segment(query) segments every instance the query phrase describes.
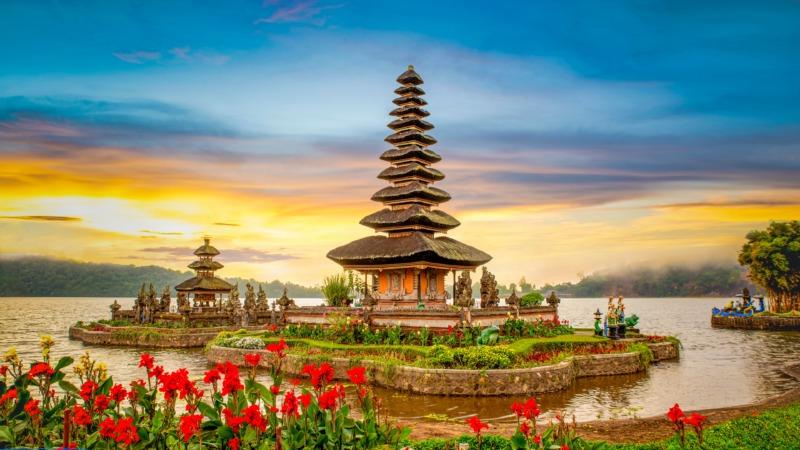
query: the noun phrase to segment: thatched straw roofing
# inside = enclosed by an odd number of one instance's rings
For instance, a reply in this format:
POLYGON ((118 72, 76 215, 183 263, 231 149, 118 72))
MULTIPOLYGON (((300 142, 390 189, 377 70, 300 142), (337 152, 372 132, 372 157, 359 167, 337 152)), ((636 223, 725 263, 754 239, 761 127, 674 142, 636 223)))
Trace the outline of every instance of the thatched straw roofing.
POLYGON ((418 159, 433 163, 437 162, 441 160, 441 156, 431 149, 425 148, 415 145, 401 147, 399 148, 393 148, 384 152, 380 157, 380 159, 391 162, 396 162, 408 159, 418 159))
POLYGON ((413 65, 409 65, 406 71, 404 72, 397 78, 397 82, 404 85, 419 85, 424 83, 420 75, 415 72, 413 65))
POLYGON ((220 254, 219 250, 218 250, 210 244, 210 239, 205 237, 204 245, 200 246, 194 251, 194 255, 201 256, 215 256, 220 254))
POLYGON ((427 105, 427 101, 419 97, 398 97, 392 101, 397 105, 413 104, 417 106, 422 106, 427 105))
POLYGON ((174 288, 178 291, 189 291, 200 290, 207 291, 226 292, 230 291, 233 287, 232 285, 221 279, 216 277, 208 277, 196 276, 179 284, 174 288))
POLYGON ((359 223, 374 229, 402 226, 424 226, 444 231, 454 228, 460 225, 459 221, 445 212, 440 210, 431 210, 419 205, 414 205, 402 210, 394 210, 387 208, 364 217, 359 223))
POLYGON ((417 162, 413 162, 399 166, 392 166, 382 171, 377 178, 387 180, 395 180, 415 176, 423 178, 432 182, 435 181, 439 181, 445 178, 444 174, 438 170, 430 167, 425 166, 417 162))
POLYGON ((389 186, 378 191, 372 196, 372 200, 380 202, 390 202, 407 199, 413 199, 426 200, 437 203, 442 203, 447 201, 451 198, 448 193, 435 187, 429 186, 417 181, 415 181, 402 186, 389 186))
POLYGON ((225 267, 220 263, 216 261, 208 260, 199 260, 191 263, 188 267, 195 270, 217 270, 225 267))
POLYGON ((388 124, 388 127, 392 129, 398 129, 405 128, 413 126, 423 130, 430 130, 434 128, 434 125, 422 119, 414 117, 403 117, 405 118, 400 118, 393 121, 388 124))
POLYGON ((412 232, 408 235, 400 237, 373 236, 357 240, 330 251, 327 256, 334 261, 345 266, 378 266, 390 264, 423 262, 460 267, 477 267, 491 260, 491 256, 475 248, 448 237, 432 237, 432 235, 420 232, 412 232))

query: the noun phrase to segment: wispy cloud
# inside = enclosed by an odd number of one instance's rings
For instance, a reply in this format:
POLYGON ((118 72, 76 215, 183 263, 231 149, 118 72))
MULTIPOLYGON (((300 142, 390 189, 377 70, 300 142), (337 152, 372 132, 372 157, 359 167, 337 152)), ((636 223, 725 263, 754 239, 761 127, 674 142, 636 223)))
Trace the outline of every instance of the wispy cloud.
MULTIPOLYGON (((221 262, 258 263, 266 263, 284 260, 297 259, 294 255, 264 251, 246 247, 241 248, 221 248, 221 254, 218 258, 221 262)), ((194 249, 189 247, 178 247, 162 246, 145 248, 138 250, 141 252, 158 255, 162 258, 169 259, 174 259, 178 258, 187 259, 191 259, 194 249)))
POLYGON ((272 12, 269 16, 257 19, 254 23, 281 23, 304 22, 319 26, 324 25, 326 19, 319 16, 324 10, 338 8, 344 5, 339 4, 335 5, 320 5, 317 0, 292 0, 284 1, 277 0, 273 1, 266 1, 264 6, 269 6, 274 8, 272 12))
POLYGON ((170 236, 179 236, 185 234, 181 232, 167 232, 148 230, 141 230, 142 233, 145 233, 153 235, 170 236))
POLYGON ((61 222, 79 222, 83 220, 78 217, 59 216, 41 215, 32 215, 26 216, 0 216, 0 219, 16 220, 33 221, 61 222))
POLYGON ((213 51, 205 50, 195 50, 187 46, 185 47, 176 47, 169 50, 169 53, 179 60, 186 62, 198 62, 210 65, 222 65, 226 63, 230 60, 230 56, 213 51))
POLYGON ((214 222, 213 225, 220 226, 233 227, 237 227, 241 226, 240 224, 236 223, 215 222, 214 222))
POLYGON ((132 64, 143 64, 146 62, 153 61, 157 60, 161 58, 161 54, 159 52, 145 51, 136 51, 134 52, 125 53, 123 52, 113 52, 112 55, 124 62, 132 64))

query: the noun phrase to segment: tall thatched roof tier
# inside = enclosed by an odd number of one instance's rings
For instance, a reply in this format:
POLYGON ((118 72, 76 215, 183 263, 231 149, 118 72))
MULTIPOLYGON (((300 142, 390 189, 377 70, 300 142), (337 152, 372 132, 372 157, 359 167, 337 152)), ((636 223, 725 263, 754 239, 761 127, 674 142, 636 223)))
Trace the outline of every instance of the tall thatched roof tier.
POLYGON ((347 268, 374 268, 399 264, 413 264, 419 266, 458 268, 472 268, 484 264, 490 260, 491 256, 475 248, 448 237, 434 237, 430 234, 421 232, 412 232, 407 235, 398 237, 374 236, 360 239, 330 251, 327 256, 347 268))
POLYGON ((234 287, 232 285, 221 279, 216 277, 200 276, 196 276, 181 283, 175 287, 176 291, 203 291, 228 292, 234 287))
POLYGON ((220 254, 220 251, 215 248, 214 246, 210 245, 210 238, 204 238, 204 244, 199 247, 194 251, 194 255, 199 256, 216 256, 220 254))
POLYGON ((445 212, 440 210, 432 210, 420 205, 413 205, 405 209, 395 210, 387 208, 364 217, 359 223, 379 231, 392 231, 405 228, 416 229, 425 229, 443 232, 447 230, 452 229, 460 225, 459 221, 445 212))
POLYGON ((328 254, 329 258, 346 267, 364 269, 386 267, 395 267, 399 264, 408 267, 434 267, 438 269, 453 269, 474 268, 489 261, 491 257, 484 252, 449 238, 435 236, 436 233, 444 233, 459 226, 459 221, 443 211, 434 208, 451 199, 450 194, 431 185, 444 179, 446 175, 431 166, 443 158, 427 147, 436 143, 436 139, 426 133, 434 128, 433 124, 423 119, 430 113, 420 107, 428 103, 421 98, 426 92, 418 86, 424 82, 411 65, 397 80, 401 85, 394 91, 400 96, 392 101, 397 107, 389 115, 397 117, 387 125, 393 132, 384 140, 395 147, 381 154, 379 158, 392 164, 378 175, 378 179, 387 180, 390 184, 372 195, 372 200, 383 203, 386 208, 364 217, 360 223, 379 232, 386 232, 389 236, 375 236, 358 240, 333 250, 328 254))
POLYGON ((187 266, 194 270, 208 270, 213 271, 218 270, 224 267, 222 263, 208 259, 201 259, 192 263, 187 266))

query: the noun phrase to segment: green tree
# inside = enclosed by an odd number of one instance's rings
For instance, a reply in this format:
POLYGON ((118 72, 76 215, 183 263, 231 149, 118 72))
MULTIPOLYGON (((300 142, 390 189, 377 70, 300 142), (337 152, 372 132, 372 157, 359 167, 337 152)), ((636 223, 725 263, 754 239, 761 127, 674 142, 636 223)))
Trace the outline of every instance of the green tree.
POLYGON ((788 222, 772 222, 766 230, 754 230, 747 234, 747 241, 743 246, 738 257, 739 263, 748 268, 750 278, 766 290, 770 297, 770 311, 778 313, 800 310, 800 221, 790 221, 788 222))

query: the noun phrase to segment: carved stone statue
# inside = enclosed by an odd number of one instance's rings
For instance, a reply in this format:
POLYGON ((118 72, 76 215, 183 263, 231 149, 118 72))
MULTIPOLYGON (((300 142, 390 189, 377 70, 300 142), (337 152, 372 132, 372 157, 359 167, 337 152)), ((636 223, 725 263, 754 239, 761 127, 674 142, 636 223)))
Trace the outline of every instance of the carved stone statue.
POLYGON ((280 306, 281 310, 283 310, 297 307, 293 299, 288 298, 287 292, 287 288, 285 286, 282 296, 277 300, 277 304, 280 306))
POLYGON ((471 281, 469 271, 464 270, 461 274, 458 279, 455 286, 456 290, 454 301, 455 306, 470 308, 474 306, 474 302, 471 281))
POLYGON ((499 305, 499 293, 497 287, 497 283, 494 275, 490 273, 484 265, 480 282, 481 308, 495 307, 499 305))
POLYGON ((179 312, 190 309, 189 301, 186 293, 182 291, 178 291, 177 296, 177 304, 179 312))
POLYGON ((228 309, 238 309, 241 305, 239 300, 239 296, 238 283, 233 285, 233 287, 230 292, 228 297, 228 301, 226 307, 228 309))
POLYGON ((117 320, 117 316, 119 311, 121 308, 121 306, 116 299, 115 299, 113 303, 110 305, 110 309, 112 314, 112 320, 117 320))
POLYGON ((559 297, 557 297, 554 291, 551 291, 551 292, 546 299, 547 304, 552 307, 557 308, 561 300, 559 297))
POLYGON ((516 293, 516 290, 513 290, 510 296, 505 301, 507 306, 511 307, 515 307, 519 306, 520 300, 516 293))
POLYGON ((372 295, 372 290, 370 289, 366 289, 364 295, 364 297, 362 301, 362 305, 367 308, 371 308, 377 305, 378 303, 377 299, 372 295))
POLYGON ((259 285, 259 290, 257 296, 257 309, 261 311, 269 311, 269 302, 266 294, 264 290, 262 285, 259 285))
POLYGON ((160 311, 165 312, 169 312, 171 302, 170 287, 166 286, 162 294, 160 302, 160 311))
POLYGON ((249 283, 246 284, 246 289, 244 305, 245 309, 255 309, 256 303, 256 295, 253 286, 249 283))
POLYGON ((158 306, 157 294, 155 289, 152 283, 150 283, 148 292, 146 305, 147 307, 147 322, 151 323, 155 321, 155 314, 157 310, 158 306))

